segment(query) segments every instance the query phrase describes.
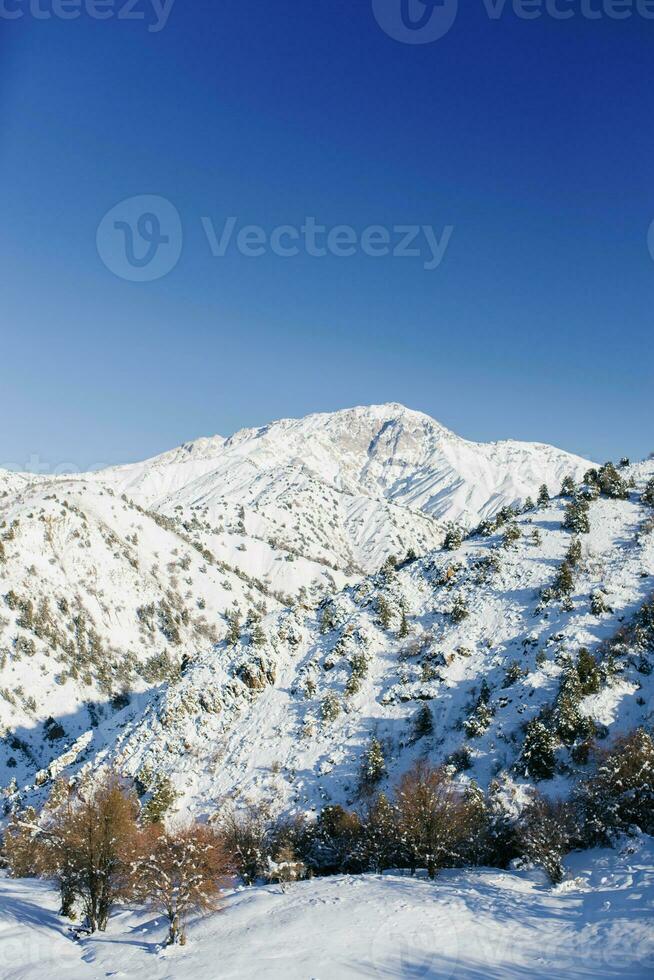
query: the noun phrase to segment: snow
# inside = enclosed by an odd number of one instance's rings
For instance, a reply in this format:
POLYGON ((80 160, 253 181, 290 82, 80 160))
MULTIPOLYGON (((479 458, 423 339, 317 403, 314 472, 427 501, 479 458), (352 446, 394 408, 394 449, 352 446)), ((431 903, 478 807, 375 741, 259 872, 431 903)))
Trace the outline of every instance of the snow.
POLYGON ((144 463, 101 471, 92 477, 144 504, 169 513, 176 507, 203 509, 214 524, 228 504, 243 506, 263 537, 263 528, 304 555, 343 568, 350 562, 369 573, 400 545, 423 552, 440 542, 440 528, 433 523, 457 519, 469 524, 535 494, 544 482, 556 493, 566 475, 580 479, 590 462, 543 444, 510 442, 479 444, 462 439, 426 415, 393 403, 279 421, 257 429, 245 429, 226 440, 220 437, 199 440, 144 463), (295 513, 289 522, 289 505, 295 513))
MULTIPOLYGON (((383 742, 389 779, 381 787, 389 790, 419 755, 438 765, 466 746, 472 766, 461 778, 473 778, 486 788, 499 777, 508 782, 507 792, 525 801, 528 797, 513 770, 523 743, 523 726, 556 697, 566 657, 575 657, 582 644, 596 652, 653 593, 654 534, 639 533, 650 510, 637 502, 644 483, 654 472, 654 462, 636 469, 637 488, 629 501, 598 499, 590 508, 591 531, 582 538, 583 559, 575 574, 573 609, 565 611, 557 600, 540 609, 540 590, 550 585, 572 539, 562 525, 564 498, 518 518, 523 537, 509 549, 500 548, 501 531, 489 538, 473 537, 455 552, 439 551, 403 567, 386 582, 380 576, 343 591, 331 601, 334 630, 321 631, 322 612, 274 612, 263 622, 268 641, 261 652, 274 670, 275 682, 252 692, 234 679, 235 666, 255 656, 246 636, 236 648, 223 645, 198 655, 180 682, 155 697, 144 715, 123 726, 117 745, 119 763, 133 775, 146 763, 173 778, 183 809, 208 817, 226 796, 287 811, 314 811, 330 801, 354 807, 361 756, 373 734, 383 742), (461 728, 476 700, 482 678, 490 683, 493 714, 487 731, 469 738, 461 728), (434 722, 434 734, 415 742, 412 732, 415 715, 423 703, 429 704, 434 722), (353 655, 365 655, 369 666, 356 694, 345 694, 353 655), (604 587, 613 612, 597 616, 590 611, 590 595, 600 585, 604 587), (381 628, 374 604, 382 593, 395 609, 390 629, 381 628), (492 553, 500 554, 500 568, 486 581, 478 580, 477 563, 492 553), (320 715, 323 698, 334 695, 343 707, 338 718, 326 723, 320 715), (450 612, 455 595, 465 597, 471 613, 462 623, 452 623, 450 612), (400 605, 405 604, 411 632, 405 640, 397 637, 400 605), (506 670, 513 661, 520 665, 523 676, 506 687, 506 670), (222 710, 202 710, 197 703, 208 694, 222 710), (536 528, 542 536, 538 546, 529 537, 536 528), (444 586, 445 573, 457 569, 444 586)), ((654 719, 654 675, 638 671, 634 656, 611 682, 582 702, 583 712, 609 729, 609 740, 654 719)), ((538 787, 544 792, 565 795, 582 770, 562 748, 557 758, 568 773, 538 787)))
POLYGON ((192 922, 186 947, 162 950, 166 930, 164 920, 140 910, 118 909, 106 933, 76 942, 56 912, 56 896, 44 883, 0 878, 0 977, 4 980, 40 980, 44 977, 91 980, 112 976, 148 980, 191 980, 199 977, 226 980, 346 980, 350 978, 431 978, 465 980, 517 980, 527 977, 567 980, 649 977, 654 967, 654 841, 644 836, 624 843, 617 851, 599 850, 571 855, 566 861, 567 879, 553 890, 539 871, 447 870, 434 882, 402 875, 336 877, 296 883, 283 892, 278 885, 239 889, 226 893, 222 912, 192 922))

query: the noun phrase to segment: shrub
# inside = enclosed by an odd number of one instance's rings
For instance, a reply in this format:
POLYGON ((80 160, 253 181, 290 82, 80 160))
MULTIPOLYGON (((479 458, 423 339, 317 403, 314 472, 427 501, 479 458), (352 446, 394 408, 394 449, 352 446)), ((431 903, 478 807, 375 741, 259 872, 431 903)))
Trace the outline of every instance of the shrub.
POLYGON ((570 849, 575 829, 572 807, 562 802, 551 802, 538 795, 535 800, 524 810, 517 828, 517 841, 521 854, 527 859, 544 868, 553 884, 559 883, 563 878, 563 857, 570 849))
POLYGON ((332 722, 337 719, 341 712, 341 704, 340 700, 336 694, 332 692, 328 692, 322 700, 320 709, 322 720, 326 722, 332 722))
POLYGON ((459 549, 463 543, 464 533, 462 528, 452 523, 447 525, 445 536, 443 543, 444 548, 451 551, 459 549))
POLYGON ((251 808, 238 813, 232 811, 227 813, 222 822, 222 834, 225 848, 230 857, 232 869, 240 875, 246 885, 252 885, 261 877, 265 875, 270 848, 270 829, 263 817, 257 810, 251 808))
POLYGON ((346 873, 350 872, 357 873, 363 870, 361 847, 362 824, 358 814, 346 810, 339 805, 325 807, 318 818, 310 836, 304 860, 312 870, 320 874, 346 873))
POLYGON ((607 601, 606 596, 602 590, 595 590, 590 597, 590 604, 592 615, 599 616, 612 611, 610 606, 607 601))
POLYGON ((511 548, 514 545, 522 538, 522 531, 517 523, 511 523, 506 528, 503 537, 502 544, 505 549, 511 548))
POLYGON ((633 826, 649 834, 654 834, 654 742, 650 734, 643 729, 638 730, 618 740, 611 750, 600 753, 596 773, 581 789, 580 797, 585 823, 584 827, 587 844, 610 844, 611 837, 618 832, 628 832, 633 826))
POLYGON ((463 596, 460 595, 455 598, 450 615, 453 622, 458 623, 466 619, 469 615, 469 609, 467 601, 463 596))

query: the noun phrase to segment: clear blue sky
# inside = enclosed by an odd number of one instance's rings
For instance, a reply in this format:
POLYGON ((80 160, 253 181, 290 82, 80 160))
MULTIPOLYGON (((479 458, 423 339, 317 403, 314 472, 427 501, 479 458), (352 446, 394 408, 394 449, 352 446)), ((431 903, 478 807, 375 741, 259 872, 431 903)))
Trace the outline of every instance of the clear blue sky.
POLYGON ((369 0, 177 0, 165 29, 152 34, 143 21, 0 20, 2 334, 0 465, 26 465, 31 458, 83 467, 147 457, 189 439, 289 416, 371 402, 400 401, 429 413, 464 436, 483 440, 509 437, 546 441, 601 460, 626 453, 638 458, 654 449, 654 264, 646 243, 654 214, 654 20, 521 20, 509 12, 491 22, 481 1, 464 0, 451 31, 435 44, 401 44, 379 29, 369 0), (242 224, 299 226, 308 215, 328 226, 454 225, 442 266, 430 272, 415 258, 244 256, 232 248, 223 259, 212 257, 200 219, 209 215, 218 229, 231 214, 242 224), (104 214, 124 198, 159 194, 176 205, 185 235, 179 264, 155 282, 125 282, 101 264, 95 233, 104 214))

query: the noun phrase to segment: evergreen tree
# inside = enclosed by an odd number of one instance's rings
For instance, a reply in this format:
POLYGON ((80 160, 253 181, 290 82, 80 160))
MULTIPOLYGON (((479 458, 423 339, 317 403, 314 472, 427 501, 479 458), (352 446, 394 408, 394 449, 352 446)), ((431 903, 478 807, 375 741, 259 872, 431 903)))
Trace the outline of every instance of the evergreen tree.
POLYGON ((572 568, 568 562, 564 561, 560 567, 553 585, 554 593, 558 598, 562 598, 566 596, 570 596, 574 591, 575 582, 572 568))
POLYGON ((547 484, 542 484, 539 490, 537 501, 539 506, 546 506, 550 501, 550 496, 547 484))
POLYGON ((251 628, 251 641, 254 646, 258 647, 265 645, 267 638, 260 619, 257 618, 251 628))
POLYGON ((401 613, 401 619, 400 626, 398 632, 398 637, 402 639, 406 638, 410 632, 409 625, 405 609, 403 605, 401 613))
POLYGON ((647 834, 654 834, 654 742, 651 735, 640 728, 626 737, 619 739, 613 748, 601 756, 595 776, 583 787, 580 801, 584 815, 586 840, 589 845, 610 843, 612 835, 618 832, 627 832, 635 826, 647 834))
POLYGON ((596 693, 600 690, 601 682, 601 675, 596 660, 587 648, 582 647, 579 651, 576 663, 576 670, 581 686, 581 690, 584 695, 596 693))
POLYGON ((640 500, 645 504, 649 506, 654 507, 654 477, 647 482, 640 500))
POLYGON ((566 506, 563 523, 564 528, 571 531, 576 534, 590 533, 589 506, 588 501, 581 498, 575 498, 566 506))
POLYGON ((153 779, 153 783, 150 789, 151 795, 143 809, 143 819, 146 824, 162 824, 164 818, 174 804, 179 795, 175 790, 171 780, 166 776, 159 774, 153 779))
POLYGON ((629 496, 629 489, 625 480, 621 477, 613 463, 607 462, 599 471, 597 482, 601 493, 609 498, 618 499, 627 499, 629 496))
POLYGON ((443 546, 446 550, 456 550, 462 546, 464 536, 462 528, 450 522, 447 526, 443 546))
POLYGON ((548 780, 553 777, 555 769, 554 739, 551 733, 544 723, 538 719, 534 719, 527 724, 525 732, 525 738, 519 762, 519 768, 526 777, 536 780, 548 780))
POLYGON ((570 476, 566 476, 563 481, 561 488, 561 495, 571 497, 575 495, 576 491, 576 487, 574 479, 570 476))
POLYGON ((234 609, 226 614, 228 629, 226 640, 229 645, 234 646, 240 641, 241 629, 241 615, 239 609, 234 609))
POLYGON ((377 612, 382 629, 387 630, 390 628, 392 617, 392 613, 391 608, 386 598, 382 595, 380 595, 377 600, 377 612))
POLYGON ((604 593, 601 589, 598 589, 593 592, 591 596, 591 611, 594 616, 599 616, 612 611, 611 610, 604 593))
POLYGON ((423 704, 414 717, 413 724, 414 739, 418 740, 424 737, 430 736, 433 732, 433 718, 431 710, 427 704, 423 704))
POLYGON ((453 605, 450 615, 454 623, 459 623, 466 619, 469 615, 469 609, 467 601, 462 595, 458 595, 455 599, 453 605))
POLYGON ((361 791, 368 792, 374 788, 386 775, 386 767, 383 748, 380 742, 377 738, 373 738, 363 754, 360 769, 359 783, 361 791))
POLYGON ((580 565, 582 558, 582 546, 580 538, 574 538, 569 547, 566 556, 566 561, 572 568, 576 568, 580 565))

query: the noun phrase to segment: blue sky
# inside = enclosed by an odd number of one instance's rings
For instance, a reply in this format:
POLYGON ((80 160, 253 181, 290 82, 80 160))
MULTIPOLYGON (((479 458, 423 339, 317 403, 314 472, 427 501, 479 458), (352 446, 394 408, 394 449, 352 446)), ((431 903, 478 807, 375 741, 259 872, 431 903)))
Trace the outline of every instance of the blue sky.
MULTIPOLYGON (((489 19, 482 1, 465 0, 449 33, 430 44, 402 44, 381 30, 368 0, 176 0, 165 28, 153 33, 151 0, 137 0, 145 20, 34 19, 25 0, 23 18, 0 22, 0 96, 4 130, 0 144, 2 304, 1 464, 87 467, 146 457, 189 439, 290 416, 372 402, 402 401, 473 439, 517 438, 546 441, 600 460, 619 455, 643 456, 654 449, 652 428, 654 263, 648 249, 648 230, 654 217, 653 19, 585 19, 577 2, 574 18, 523 20, 507 6, 499 19, 489 19), (309 215, 328 228, 412 225, 454 229, 439 268, 426 271, 424 257, 312 255, 247 257, 232 246, 222 258, 212 255, 201 219, 210 219, 218 232, 230 215, 242 226, 299 228, 309 215), (166 276, 151 282, 126 281, 103 265, 96 246, 97 226, 114 205, 138 195, 157 195, 172 203, 182 222, 180 260, 166 276)), ((22 0, 4 0, 4 9, 17 9, 22 0)))

